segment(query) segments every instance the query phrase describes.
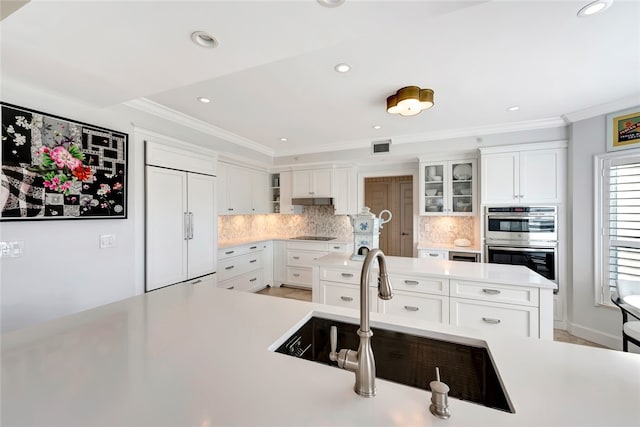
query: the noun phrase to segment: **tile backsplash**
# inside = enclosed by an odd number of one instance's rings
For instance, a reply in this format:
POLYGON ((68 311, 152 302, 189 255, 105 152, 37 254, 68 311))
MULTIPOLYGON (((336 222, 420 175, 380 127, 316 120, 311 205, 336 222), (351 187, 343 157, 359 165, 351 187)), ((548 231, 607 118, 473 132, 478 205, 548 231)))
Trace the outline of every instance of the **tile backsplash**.
POLYGON ((445 217, 434 216, 430 217, 420 217, 419 222, 419 242, 428 242, 435 243, 452 244, 455 239, 461 238, 465 238, 474 243, 476 239, 475 226, 476 228, 476 218, 467 216, 461 217, 445 217))
POLYGON ((277 237, 288 237, 300 235, 328 236, 340 238, 350 238, 353 230, 347 215, 333 215, 333 206, 308 206, 303 214, 278 214, 218 216, 218 239, 221 241, 247 238, 257 235, 261 236, 265 235, 277 237))

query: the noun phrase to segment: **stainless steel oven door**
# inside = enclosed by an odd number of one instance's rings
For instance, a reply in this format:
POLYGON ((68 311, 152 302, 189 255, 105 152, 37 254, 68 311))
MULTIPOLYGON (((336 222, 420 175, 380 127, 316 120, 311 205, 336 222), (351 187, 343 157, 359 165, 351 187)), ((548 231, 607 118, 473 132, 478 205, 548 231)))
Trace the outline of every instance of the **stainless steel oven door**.
POLYGON ((514 265, 522 265, 534 271, 557 284, 558 267, 557 260, 557 246, 534 247, 528 246, 508 246, 492 245, 486 245, 485 256, 486 262, 491 263, 514 265))
POLYGON ((557 220, 555 215, 545 216, 524 216, 494 215, 488 214, 486 220, 486 231, 485 235, 487 240, 510 241, 517 241, 525 243, 529 241, 557 241, 557 220))

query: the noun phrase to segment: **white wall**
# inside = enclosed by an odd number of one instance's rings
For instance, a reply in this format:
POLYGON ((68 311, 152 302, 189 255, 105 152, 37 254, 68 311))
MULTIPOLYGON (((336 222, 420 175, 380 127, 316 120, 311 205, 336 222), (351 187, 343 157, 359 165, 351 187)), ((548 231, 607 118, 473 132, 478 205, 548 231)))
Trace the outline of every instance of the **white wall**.
POLYGON ((59 94, 48 93, 5 80, 2 83, 2 101, 78 121, 129 133, 128 219, 41 221, 13 221, 0 223, 0 241, 24 241, 24 256, 17 258, 1 258, 0 263, 0 295, 1 329, 3 333, 46 320, 77 312, 139 294, 144 291, 144 176, 142 143, 134 138, 134 128, 140 127, 221 152, 242 156, 250 162, 264 163, 267 159, 262 155, 237 146, 208 135, 121 105, 103 108, 81 104, 67 100, 59 94), (100 234, 115 234, 116 247, 99 249, 100 234))
POLYGON ((568 330, 573 334, 612 348, 621 348, 621 316, 618 309, 594 305, 594 155, 606 152, 605 129, 605 115, 576 122, 572 125, 569 147, 569 192, 568 199, 570 219, 570 233, 569 240, 572 244, 569 248, 569 261, 568 275, 570 287, 568 291, 568 330))

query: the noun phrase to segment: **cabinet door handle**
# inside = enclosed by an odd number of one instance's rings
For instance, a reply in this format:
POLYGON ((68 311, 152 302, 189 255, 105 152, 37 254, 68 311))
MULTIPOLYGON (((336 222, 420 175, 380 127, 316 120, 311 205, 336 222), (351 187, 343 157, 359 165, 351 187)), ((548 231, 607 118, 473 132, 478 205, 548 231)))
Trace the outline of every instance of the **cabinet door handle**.
POLYGON ((255 282, 257 279, 258 278, 253 278, 248 281, 252 282, 255 282))
POLYGON ((313 195, 314 194, 316 193, 314 192, 309 192, 309 194, 313 195))
POLYGON ((232 208, 228 208, 228 211, 232 211, 235 209, 232 208))
POLYGON ((350 302, 354 300, 353 299, 352 297, 342 296, 341 295, 340 299, 346 302, 350 302))
POLYGON ((230 265, 230 266, 225 267, 225 270, 230 270, 234 268, 234 265, 230 265))
POLYGON ((191 212, 188 213, 189 219, 189 239, 193 239, 194 237, 194 228, 193 213, 191 212))
POLYGON ((293 256, 292 258, 295 260, 299 260, 301 258, 298 256, 293 256))
POLYGON ((407 285, 418 285, 419 283, 418 281, 412 280, 404 280, 404 283, 407 285))
POLYGON ((410 311, 411 311, 415 312, 419 310, 419 307, 413 306, 406 306, 406 305, 404 306, 405 310, 410 311))
POLYGON ((225 289, 229 290, 233 290, 235 287, 235 286, 231 286, 225 289))
POLYGON ((492 324, 499 324, 501 321, 502 320, 498 319, 482 317, 482 319, 485 323, 492 324))
POLYGON ((254 260, 250 260, 250 263, 254 263, 257 262, 257 259, 252 259, 254 260))
POLYGON ((355 275, 351 273, 341 273, 342 277, 349 278, 351 278, 355 275))
POLYGON ((184 240, 189 240, 189 219, 188 212, 184 212, 184 220, 183 218, 184 226, 184 240))
POLYGON ((432 257, 439 257, 440 255, 441 254, 433 253, 429 253, 429 256, 432 257))
POLYGON ((342 249, 340 246, 335 246, 332 248, 338 250, 342 249))
POLYGON ((257 246, 252 246, 248 249, 252 250, 257 249, 257 246))
POLYGON ((501 293, 501 291, 500 290, 492 289, 488 289, 484 288, 486 289, 482 289, 483 293, 491 295, 497 295, 501 293))
POLYGON ((300 277, 300 274, 296 273, 295 273, 291 275, 293 275, 293 277, 300 277))
POLYGON ((233 250, 229 250, 231 251, 227 251, 226 250, 225 255, 233 254, 235 251, 233 250))
POLYGON ((189 283, 194 285, 203 282, 201 281, 203 280, 200 279, 196 280, 192 282, 189 283))

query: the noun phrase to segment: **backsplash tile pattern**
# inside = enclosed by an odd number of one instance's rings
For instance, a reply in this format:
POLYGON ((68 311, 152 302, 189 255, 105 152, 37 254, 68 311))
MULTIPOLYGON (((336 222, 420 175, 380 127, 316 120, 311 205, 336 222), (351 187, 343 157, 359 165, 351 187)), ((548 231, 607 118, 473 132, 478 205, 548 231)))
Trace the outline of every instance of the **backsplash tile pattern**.
POLYGON ((429 242, 434 243, 453 244, 454 239, 465 238, 474 243, 475 239, 475 221, 473 217, 463 216, 465 217, 444 217, 434 216, 432 217, 420 217, 419 224, 419 242, 429 242))
POLYGON ((350 238, 352 234, 352 228, 348 217, 344 215, 333 215, 333 206, 311 206, 305 208, 305 214, 278 214, 218 216, 218 240, 222 241, 248 238, 257 234, 261 236, 265 235, 277 237, 289 237, 301 235, 329 236, 340 238, 350 238))

